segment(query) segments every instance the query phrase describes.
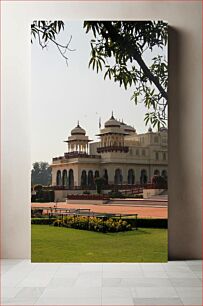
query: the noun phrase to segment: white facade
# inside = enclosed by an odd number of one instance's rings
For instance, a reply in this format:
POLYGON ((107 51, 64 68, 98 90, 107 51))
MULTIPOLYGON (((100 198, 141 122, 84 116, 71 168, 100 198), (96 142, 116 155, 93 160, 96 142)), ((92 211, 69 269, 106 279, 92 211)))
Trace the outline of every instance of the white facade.
POLYGON ((153 132, 151 128, 145 134, 138 134, 134 128, 122 122, 117 121, 112 114, 111 118, 107 121, 97 136, 100 136, 100 140, 96 142, 91 142, 86 134, 85 130, 81 128, 79 124, 71 131, 71 135, 66 142, 68 143, 68 152, 64 156, 53 158, 52 169, 52 186, 64 186, 68 188, 72 188, 77 186, 88 187, 93 187, 95 177, 105 177, 107 185, 113 184, 117 185, 146 183, 151 181, 153 174, 159 174, 167 178, 168 155, 167 136, 167 129, 161 129, 157 132, 153 132))

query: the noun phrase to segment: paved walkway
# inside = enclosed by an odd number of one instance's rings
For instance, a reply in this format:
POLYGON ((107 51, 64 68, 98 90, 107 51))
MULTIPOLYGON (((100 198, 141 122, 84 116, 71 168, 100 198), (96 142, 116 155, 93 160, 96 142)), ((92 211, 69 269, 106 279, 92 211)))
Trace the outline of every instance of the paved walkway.
POLYGON ((202 261, 177 261, 165 263, 94 263, 31 263, 30 260, 1 260, 1 281, 2 289, 1 293, 2 305, 65 305, 85 305, 105 306, 108 305, 157 305, 202 305, 202 261))
MULTIPOLYGON (((102 205, 94 204, 70 204, 62 202, 58 202, 57 204, 57 208, 64 208, 71 209, 69 208, 77 209, 81 208, 90 209, 94 212, 97 213, 101 213, 132 214, 138 214, 140 218, 141 217, 162 218, 167 218, 168 216, 168 208, 166 207, 153 207, 152 205, 143 207, 144 206, 138 206, 116 205, 100 204, 102 205)), ((56 203, 32 203, 32 207, 54 207, 56 203)))

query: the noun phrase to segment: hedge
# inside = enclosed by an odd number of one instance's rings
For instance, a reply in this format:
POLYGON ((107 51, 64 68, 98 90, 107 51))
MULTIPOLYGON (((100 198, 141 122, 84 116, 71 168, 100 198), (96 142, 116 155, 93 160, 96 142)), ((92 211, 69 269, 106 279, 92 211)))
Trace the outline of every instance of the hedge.
POLYGON ((163 219, 143 218, 139 218, 138 216, 137 220, 134 218, 122 218, 122 220, 124 220, 128 222, 134 229, 135 227, 142 228, 154 228, 167 229, 168 227, 168 221, 167 219, 163 219))
POLYGON ((111 197, 109 198, 125 198, 123 199, 128 198, 143 198, 143 195, 141 194, 130 194, 118 192, 110 192, 107 194, 111 197))
POLYGON ((36 192, 36 195, 32 195, 31 200, 31 202, 44 202, 42 203, 50 202, 54 202, 55 198, 55 195, 54 190, 40 190, 36 192))
MULTIPOLYGON (((65 216, 64 221, 66 220, 65 218, 71 218, 69 224, 70 222, 70 226, 67 224, 65 224, 66 222, 62 225, 62 221, 61 219, 58 223, 56 216, 51 218, 32 218, 31 221, 32 224, 50 225, 54 223, 55 220, 55 226, 60 226, 71 227, 81 229, 89 229, 88 226, 88 218, 86 217, 75 217, 76 218, 74 221, 74 217, 66 217, 65 216), (85 220, 83 219, 86 218, 85 220)), ((138 218, 137 220, 134 218, 123 218, 120 220, 127 222, 127 225, 129 225, 133 228, 154 228, 167 229, 168 225, 168 220, 166 219, 162 219, 142 218, 138 218)), ((112 221, 113 219, 115 228, 116 228, 116 222, 114 221, 119 222, 120 218, 111 218, 107 220, 104 221, 99 218, 94 218, 95 221, 99 219, 101 221, 97 222, 102 229, 103 224, 108 221, 110 224, 112 221)), ((97 223, 96 226, 97 228, 97 223)))
POLYGON ((55 217, 53 218, 31 218, 31 224, 46 225, 50 225, 54 223, 52 222, 54 222, 56 218, 55 217))

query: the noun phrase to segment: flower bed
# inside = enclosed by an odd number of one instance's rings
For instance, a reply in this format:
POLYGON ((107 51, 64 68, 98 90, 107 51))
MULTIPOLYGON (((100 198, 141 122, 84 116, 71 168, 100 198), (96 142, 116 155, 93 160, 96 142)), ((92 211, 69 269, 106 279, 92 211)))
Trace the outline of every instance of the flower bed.
POLYGON ((105 220, 102 218, 78 216, 67 216, 69 217, 65 217, 62 219, 58 219, 53 222, 54 227, 55 226, 59 226, 78 229, 87 230, 106 233, 107 232, 115 232, 128 231, 132 229, 131 225, 126 221, 121 220, 115 220, 110 218, 105 220))

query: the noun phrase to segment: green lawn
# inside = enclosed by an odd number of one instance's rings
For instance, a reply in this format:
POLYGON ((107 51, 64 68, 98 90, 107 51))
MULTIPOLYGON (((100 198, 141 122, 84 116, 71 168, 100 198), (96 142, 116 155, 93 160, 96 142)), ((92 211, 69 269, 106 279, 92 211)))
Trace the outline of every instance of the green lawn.
POLYGON ((32 225, 32 261, 35 262, 165 262, 169 259, 167 257, 168 251, 167 230, 163 229, 144 229, 144 228, 128 232, 112 233, 107 234, 67 228, 49 226, 47 225, 32 225))

